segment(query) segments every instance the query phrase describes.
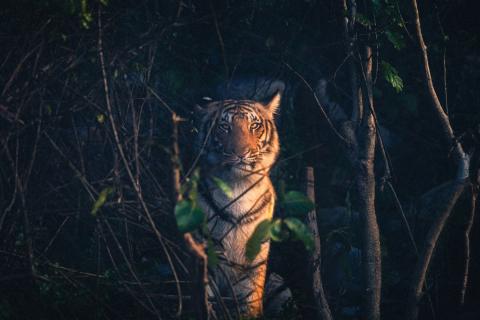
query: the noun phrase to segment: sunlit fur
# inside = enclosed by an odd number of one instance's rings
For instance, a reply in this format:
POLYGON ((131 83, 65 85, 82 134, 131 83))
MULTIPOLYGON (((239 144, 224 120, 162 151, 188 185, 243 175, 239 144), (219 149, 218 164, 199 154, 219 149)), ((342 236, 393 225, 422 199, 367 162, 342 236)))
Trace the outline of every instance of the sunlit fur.
POLYGON ((269 242, 262 243, 260 254, 251 262, 247 261, 245 254, 246 243, 259 223, 264 220, 272 218, 275 202, 275 192, 268 174, 279 153, 279 143, 277 130, 274 121, 274 115, 280 103, 280 95, 278 94, 267 104, 246 100, 228 100, 211 103, 201 111, 201 124, 196 145, 201 153, 200 162, 202 169, 202 181, 205 189, 200 196, 200 205, 209 217, 208 227, 216 249, 220 254, 220 263, 213 272, 212 291, 215 285, 222 296, 235 297, 244 316, 257 316, 262 314, 262 302, 266 272, 266 265, 269 249, 269 242), (230 187, 232 194, 227 194, 219 188, 218 178, 230 187))

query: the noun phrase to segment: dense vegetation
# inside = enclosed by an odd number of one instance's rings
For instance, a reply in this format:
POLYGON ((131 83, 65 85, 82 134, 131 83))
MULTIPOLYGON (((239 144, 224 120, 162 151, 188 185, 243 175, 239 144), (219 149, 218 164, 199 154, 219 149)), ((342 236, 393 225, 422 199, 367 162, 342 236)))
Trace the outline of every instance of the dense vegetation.
MULTIPOLYGON (((362 249, 360 199, 355 185, 356 171, 336 129, 356 109, 351 87, 353 66, 363 91, 363 46, 369 46, 373 51, 372 96, 376 112, 375 121, 384 149, 377 146, 375 155, 376 215, 379 225, 382 264, 381 319, 403 319, 413 271, 426 235, 449 192, 448 183, 455 178, 454 143, 446 144, 425 84, 421 53, 416 36, 413 11, 410 1, 380 0, 358 1, 354 28, 345 36, 344 17, 352 17, 337 0, 121 1, 54 0, 36 1, 3 1, 0 8, 0 91, 0 319, 136 319, 194 317, 190 272, 194 260, 186 249, 174 215, 176 200, 173 169, 179 165, 183 182, 194 179, 196 156, 191 143, 195 136, 194 108, 204 97, 225 98, 225 84, 261 77, 282 80, 285 86, 278 122, 283 152, 271 176, 281 197, 304 187, 304 167, 314 166, 317 210, 322 244, 322 275, 333 319, 359 319, 365 316, 361 255, 362 249), (179 118, 179 160, 172 151, 173 114, 179 118), (325 119, 325 109, 332 123, 325 119), (353 49, 347 45, 353 39, 353 49)), ((442 231, 425 281, 425 294, 420 304, 420 319, 479 318, 480 269, 478 217, 474 216, 478 189, 480 130, 480 27, 473 1, 461 0, 421 1, 419 8, 434 84, 455 134, 455 138, 471 156, 470 176, 442 231), (464 276, 466 263, 470 268, 465 287, 464 276), (466 243, 471 244, 467 260, 466 243)), ((282 276, 294 295, 281 316, 286 319, 306 319, 316 317, 308 262, 309 251, 298 241, 275 242, 268 267, 282 276)))

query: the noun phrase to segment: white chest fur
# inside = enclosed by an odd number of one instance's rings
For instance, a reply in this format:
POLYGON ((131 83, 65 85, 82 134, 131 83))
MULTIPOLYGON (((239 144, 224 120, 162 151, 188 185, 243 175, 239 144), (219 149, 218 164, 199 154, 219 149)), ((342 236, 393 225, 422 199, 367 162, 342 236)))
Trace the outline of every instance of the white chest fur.
POLYGON ((232 195, 228 196, 221 190, 217 188, 210 190, 211 198, 217 208, 213 208, 204 201, 201 202, 210 219, 208 225, 212 238, 221 243, 223 254, 227 260, 235 263, 246 264, 245 253, 245 245, 259 223, 266 219, 271 219, 273 212, 275 199, 274 192, 270 179, 266 176, 259 175, 250 179, 239 180, 241 181, 229 184, 232 190, 232 195), (262 199, 268 199, 268 203, 265 203, 252 220, 247 223, 234 223, 256 208, 262 206, 262 199), (229 221, 219 216, 218 215, 217 209, 223 209, 225 215, 233 219, 229 221))

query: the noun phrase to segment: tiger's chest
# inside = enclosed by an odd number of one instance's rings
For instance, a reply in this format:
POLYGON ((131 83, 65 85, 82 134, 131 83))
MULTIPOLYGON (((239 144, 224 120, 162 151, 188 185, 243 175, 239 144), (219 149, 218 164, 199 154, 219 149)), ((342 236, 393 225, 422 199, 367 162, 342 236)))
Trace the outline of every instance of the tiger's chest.
POLYGON ((271 219, 273 215, 275 200, 275 193, 270 181, 267 177, 262 182, 254 185, 233 185, 232 189, 233 193, 230 197, 225 194, 219 189, 215 189, 210 192, 210 201, 201 201, 202 208, 207 213, 209 221, 208 226, 210 235, 221 251, 226 260, 242 264, 246 263, 245 258, 245 253, 246 243, 253 233, 257 225, 262 221, 266 219, 271 219))

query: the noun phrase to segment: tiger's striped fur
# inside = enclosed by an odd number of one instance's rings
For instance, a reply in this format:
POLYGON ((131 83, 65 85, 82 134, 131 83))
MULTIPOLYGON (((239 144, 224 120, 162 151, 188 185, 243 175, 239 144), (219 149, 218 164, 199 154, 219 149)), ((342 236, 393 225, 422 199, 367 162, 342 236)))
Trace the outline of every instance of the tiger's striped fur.
POLYGON ((229 296, 238 302, 243 315, 251 317, 262 315, 262 302, 270 242, 263 242, 259 255, 251 262, 247 261, 245 254, 246 243, 259 223, 265 219, 272 219, 276 195, 269 176, 269 172, 279 153, 279 140, 274 121, 274 115, 280 104, 280 96, 278 92, 269 103, 265 104, 249 100, 228 100, 210 103, 203 111, 197 144, 201 152, 201 162, 203 182, 205 189, 200 195, 200 205, 208 217, 208 227, 216 249, 220 254, 220 262, 213 272, 213 281, 222 296, 229 296), (233 194, 227 196, 215 182, 215 178, 220 179, 230 186, 233 194))

